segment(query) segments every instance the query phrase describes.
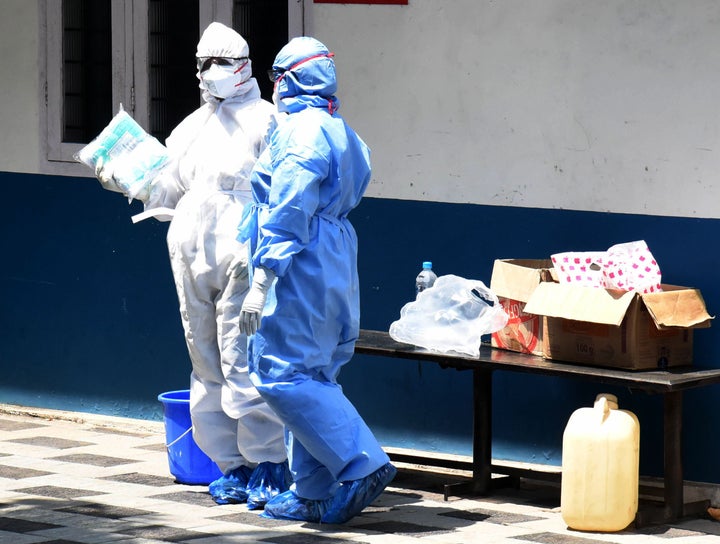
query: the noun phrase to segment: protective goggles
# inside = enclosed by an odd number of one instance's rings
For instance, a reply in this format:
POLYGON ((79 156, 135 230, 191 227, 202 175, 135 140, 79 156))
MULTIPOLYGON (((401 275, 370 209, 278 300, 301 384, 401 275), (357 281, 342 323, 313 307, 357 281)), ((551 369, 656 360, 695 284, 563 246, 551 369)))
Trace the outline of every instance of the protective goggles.
POLYGON ((317 58, 332 58, 336 55, 331 52, 326 54, 320 54, 309 57, 298 62, 286 69, 276 69, 274 68, 267 71, 268 76, 270 80, 275 83, 276 82, 283 77, 286 72, 291 71, 299 66, 304 63, 308 62, 317 58))
POLYGON ((240 63, 245 63, 248 61, 248 57, 233 58, 229 57, 197 57, 197 66, 199 71, 203 72, 209 69, 212 64, 216 64, 220 66, 228 66, 232 65, 234 61, 240 61, 240 63))
POLYGON ((282 76, 285 72, 285 70, 277 69, 271 69, 267 71, 268 76, 271 82, 275 82, 282 77, 282 76))

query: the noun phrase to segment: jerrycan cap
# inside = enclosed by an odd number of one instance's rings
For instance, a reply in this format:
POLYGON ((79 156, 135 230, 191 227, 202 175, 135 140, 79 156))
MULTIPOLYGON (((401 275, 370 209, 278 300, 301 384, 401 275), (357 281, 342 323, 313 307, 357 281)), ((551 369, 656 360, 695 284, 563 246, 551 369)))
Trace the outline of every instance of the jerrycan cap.
POLYGON ((607 406, 606 410, 612 409, 617 410, 618 408, 618 403, 616 395, 606 393, 602 393, 597 395, 595 400, 594 407, 599 408, 607 406))

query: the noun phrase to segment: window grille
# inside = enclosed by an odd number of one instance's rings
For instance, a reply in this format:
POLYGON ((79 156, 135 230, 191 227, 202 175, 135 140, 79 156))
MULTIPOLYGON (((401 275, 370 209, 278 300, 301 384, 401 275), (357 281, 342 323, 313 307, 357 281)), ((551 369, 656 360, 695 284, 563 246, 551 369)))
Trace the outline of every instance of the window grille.
POLYGON ((175 126, 200 105, 200 99, 195 58, 197 43, 199 39, 199 14, 198 0, 150 0, 149 5, 148 28, 149 38, 148 55, 150 115, 150 123, 149 132, 163 142, 175 126))
POLYGON ((276 54, 288 42, 288 0, 233 0, 233 28, 245 38, 250 48, 250 56, 252 60, 253 74, 258 81, 263 98, 271 101, 273 86, 267 76, 267 70, 271 68, 276 54))
POLYGON ((62 7, 63 33, 62 50, 63 74, 63 107, 62 136, 64 142, 79 143, 87 143, 99 133, 112 116, 112 91, 110 9, 110 0, 64 0, 62 7))

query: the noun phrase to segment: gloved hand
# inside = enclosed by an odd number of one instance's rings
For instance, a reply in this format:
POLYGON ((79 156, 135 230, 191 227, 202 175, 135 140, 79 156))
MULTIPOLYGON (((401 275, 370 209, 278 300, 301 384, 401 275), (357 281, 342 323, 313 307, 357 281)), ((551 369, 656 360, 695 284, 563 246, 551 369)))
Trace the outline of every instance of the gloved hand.
POLYGON ((246 297, 242 306, 239 321, 239 327, 241 332, 249 336, 254 334, 259 329, 268 291, 275 278, 275 273, 270 269, 260 266, 254 270, 252 286, 246 297))
POLYGON ((96 163, 95 175, 104 189, 125 194, 125 190, 120 187, 114 176, 114 170, 110 163, 109 165, 101 156, 96 163))
POLYGON ((126 194, 129 198, 138 200, 146 204, 150 197, 152 183, 150 181, 143 183, 139 188, 137 184, 131 186, 126 194))

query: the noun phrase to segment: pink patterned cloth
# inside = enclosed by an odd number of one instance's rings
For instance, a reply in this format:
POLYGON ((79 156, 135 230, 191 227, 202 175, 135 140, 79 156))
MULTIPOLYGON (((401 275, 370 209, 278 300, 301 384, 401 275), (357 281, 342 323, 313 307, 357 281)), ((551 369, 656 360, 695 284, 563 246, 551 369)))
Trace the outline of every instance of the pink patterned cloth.
POLYGON ((568 252, 551 255, 551 259, 557 272, 560 283, 570 283, 581 286, 588 287, 604 287, 603 267, 606 256, 606 252, 568 252))
POLYGON ((644 240, 616 244, 604 252, 569 252, 554 254, 551 258, 561 283, 626 291, 637 291, 641 293, 650 293, 662 291, 661 284, 661 272, 658 264, 644 240))

